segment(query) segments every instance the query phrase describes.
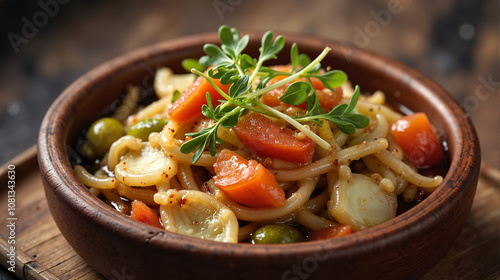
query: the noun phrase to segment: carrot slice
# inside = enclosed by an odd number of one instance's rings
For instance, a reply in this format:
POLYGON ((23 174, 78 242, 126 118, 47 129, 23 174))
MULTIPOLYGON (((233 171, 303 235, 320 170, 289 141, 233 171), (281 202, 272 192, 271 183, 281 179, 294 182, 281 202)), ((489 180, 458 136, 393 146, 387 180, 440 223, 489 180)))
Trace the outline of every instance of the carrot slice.
POLYGON ((405 116, 396 121, 392 126, 391 129, 392 134, 398 144, 408 156, 409 159, 412 164, 419 168, 430 167, 438 164, 444 160, 444 151, 432 126, 426 114, 424 113, 417 113, 405 116))
MULTIPOLYGON (((186 89, 172 105, 169 110, 169 120, 183 124, 193 120, 202 115, 201 106, 207 104, 206 97, 207 91, 210 95, 211 101, 214 106, 220 103, 217 101, 223 98, 218 91, 204 78, 200 76, 195 81, 188 89, 186 89)), ((216 85, 223 91, 227 93, 229 89, 230 85, 222 85, 218 79, 213 79, 216 85)))
POLYGON ((314 153, 315 142, 306 136, 304 139, 297 139, 298 131, 276 124, 275 122, 261 114, 251 112, 251 113, 241 116, 236 126, 233 127, 233 130, 242 144, 253 151, 258 155, 268 157, 277 158, 292 162, 301 163, 305 163, 310 162, 314 153))
POLYGON ((308 240, 310 241, 317 240, 321 240, 334 238, 351 234, 351 226, 349 225, 335 225, 333 226, 329 226, 316 231, 314 231, 308 236, 308 240))
POLYGON ((160 222, 159 216, 150 209, 146 204, 141 201, 135 199, 132 203, 131 217, 136 220, 146 224, 150 225, 163 229, 163 227, 160 222))
MULTIPOLYGON (((315 89, 322 108, 325 112, 329 112, 339 104, 342 102, 343 92, 341 87, 334 88, 335 92, 326 89, 325 87, 319 79, 313 77, 311 80, 312 84, 315 89)), ((272 107, 278 106, 284 104, 284 103, 278 99, 283 95, 286 89, 291 83, 289 83, 263 94, 260 100, 265 104, 272 107)), ((272 67, 274 70, 281 71, 291 71, 291 65, 280 65, 272 67)), ((289 76, 285 75, 280 75, 270 80, 267 85, 273 84, 289 76)), ((296 106, 303 109, 307 109, 306 101, 296 106)), ((307 80, 303 78, 298 80, 306 81, 307 80)))
POLYGON ((220 153, 214 167, 215 175, 213 178, 215 186, 222 190, 231 198, 237 202, 244 205, 257 208, 266 207, 278 207, 282 205, 286 199, 285 194, 283 190, 276 181, 273 175, 261 164, 253 160, 248 160, 229 150, 225 149, 220 153))

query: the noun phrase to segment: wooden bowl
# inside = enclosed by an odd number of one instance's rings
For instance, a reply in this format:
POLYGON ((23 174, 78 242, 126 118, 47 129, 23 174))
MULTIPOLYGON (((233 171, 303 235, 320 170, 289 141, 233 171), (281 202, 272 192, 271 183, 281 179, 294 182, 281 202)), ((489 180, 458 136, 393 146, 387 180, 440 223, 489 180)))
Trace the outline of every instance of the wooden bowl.
MULTIPOLYGON (((116 211, 91 194, 77 178, 72 169, 70 158, 75 149, 77 136, 111 104, 124 90, 127 84, 152 86, 155 69, 161 66, 167 66, 182 74, 181 62, 185 57, 197 58, 203 55, 202 46, 207 42, 218 44, 217 34, 203 34, 160 43, 134 51, 107 62, 84 75, 65 90, 49 109, 41 125, 38 144, 39 163, 44 182, 46 195, 53 216, 63 235, 79 255, 106 278, 125 279, 399 279, 417 279, 438 263, 452 245, 461 231, 471 207, 477 183, 480 164, 480 158, 478 138, 470 121, 451 96, 424 75, 404 65, 386 57, 342 43, 313 37, 289 34, 285 36, 287 43, 280 57, 286 60, 291 43, 297 41, 300 51, 314 57, 327 45, 333 49, 321 64, 345 71, 351 80, 365 91, 382 90, 387 96, 388 102, 396 106, 404 106, 414 111, 425 111, 437 129, 445 138, 450 165, 443 182, 433 193, 417 206, 389 221, 361 232, 331 240, 279 245, 225 244, 190 237, 157 229, 138 222, 116 211)), ((256 56, 262 33, 250 33, 249 53, 256 56)), ((275 64, 288 62, 278 60, 275 64)))

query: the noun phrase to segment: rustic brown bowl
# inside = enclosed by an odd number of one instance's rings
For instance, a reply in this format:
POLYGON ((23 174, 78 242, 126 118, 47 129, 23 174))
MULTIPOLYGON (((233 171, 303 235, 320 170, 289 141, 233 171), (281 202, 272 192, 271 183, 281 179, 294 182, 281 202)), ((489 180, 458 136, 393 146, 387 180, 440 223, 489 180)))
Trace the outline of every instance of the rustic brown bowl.
MULTIPOLYGON (((412 110, 426 112, 447 143, 447 153, 450 163, 449 170, 441 186, 420 204, 394 219, 364 231, 336 239, 283 245, 224 244, 190 237, 157 229, 140 223, 117 212, 92 195, 74 174, 70 162, 78 134, 101 114, 124 90, 128 83, 151 87, 155 69, 167 65, 182 74, 181 61, 185 58, 199 58, 202 54, 202 46, 207 42, 218 44, 217 34, 205 34, 178 39, 149 46, 116 58, 94 69, 69 86, 50 107, 41 126, 38 143, 39 163, 44 182, 46 195, 53 216, 62 233, 78 254, 105 277, 119 279, 394 279, 417 279, 438 263, 452 245, 461 231, 471 207, 476 187, 480 165, 479 143, 471 122, 450 95, 429 79, 413 69, 386 57, 342 43, 307 36, 285 35, 287 43, 278 63, 286 63, 289 57, 288 50, 292 42, 297 42, 300 50, 314 58, 327 45, 333 49, 321 64, 345 71, 353 81, 365 91, 383 90, 389 102, 396 106, 402 105, 412 110)), ((248 48, 254 56, 260 45, 261 33, 249 33, 251 38, 248 48)))

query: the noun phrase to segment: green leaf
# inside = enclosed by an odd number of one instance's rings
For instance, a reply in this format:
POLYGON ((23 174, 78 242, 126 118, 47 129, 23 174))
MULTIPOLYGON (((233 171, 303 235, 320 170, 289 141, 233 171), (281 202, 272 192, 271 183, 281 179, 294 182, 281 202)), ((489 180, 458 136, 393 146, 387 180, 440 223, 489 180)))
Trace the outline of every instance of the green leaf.
POLYGON ((202 139, 204 140, 203 142, 198 148, 193 156, 191 161, 192 161, 193 164, 197 162, 203 153, 205 148, 209 142, 210 137, 206 137, 202 139))
POLYGON ((256 62, 257 63, 255 59, 252 59, 249 55, 245 54, 242 54, 240 57, 240 62, 241 68, 245 71, 249 69, 250 68, 255 67, 256 62))
POLYGON ((267 84, 271 79, 275 77, 274 75, 270 74, 268 75, 263 77, 262 76, 260 81, 259 83, 256 88, 256 89, 260 89, 265 88, 267 84))
POLYGON ((240 116, 240 114, 238 113, 236 113, 225 119, 221 124, 222 127, 226 128, 230 128, 234 127, 237 123, 240 116))
POLYGON ((308 55, 304 54, 300 54, 298 58, 298 64, 303 68, 310 64, 311 62, 311 60, 308 55))
POLYGON ((268 31, 264 35, 261 42, 261 46, 259 49, 260 53, 259 60, 264 61, 271 59, 276 58, 277 53, 281 51, 284 46, 285 41, 283 36, 280 35, 273 40, 273 36, 274 36, 272 32, 268 31))
POLYGON ((288 86, 284 93, 279 99, 281 101, 291 105, 297 105, 302 104, 305 100, 306 102, 307 97, 310 92, 312 87, 309 83, 302 81, 297 81, 288 86))
POLYGON ((240 36, 238 30, 234 28, 230 28, 226 26, 221 26, 219 29, 219 37, 222 44, 221 49, 234 60, 237 60, 241 53, 246 47, 249 41, 249 37, 250 36, 246 35, 240 39, 240 36))
POLYGON ((319 63, 315 65, 306 73, 315 73, 319 72, 319 71, 321 68, 321 64, 319 63))
POLYGON ((236 52, 238 55, 242 53, 242 52, 247 46, 249 41, 249 37, 250 36, 246 35, 239 40, 235 48, 236 52))
POLYGON ((299 54, 297 44, 294 42, 291 47, 290 54, 291 58, 292 72, 294 72, 297 67, 297 66, 299 62, 299 54))
POLYGON ((306 104, 310 115, 314 116, 323 114, 324 112, 322 108, 319 100, 317 96, 316 91, 312 91, 314 92, 312 93, 307 97, 306 104))
POLYGON ((345 117, 348 118, 350 122, 354 124, 356 128, 363 128, 368 126, 370 122, 370 120, 367 116, 359 114, 352 114, 345 117))
POLYGON ((203 104, 201 108, 202 112, 203 115, 208 118, 214 120, 216 120, 216 118, 212 109, 211 111, 210 108, 205 104, 203 104))
POLYGON ((229 70, 224 69, 220 69, 216 72, 213 71, 213 69, 210 69, 208 73, 209 76, 213 79, 221 79, 221 77, 229 70))
POLYGON ((237 58, 237 55, 234 49, 231 47, 227 45, 222 45, 221 47, 222 51, 226 54, 231 58, 234 60, 237 58))
POLYGON ((203 104, 201 110, 202 108, 202 114, 206 117, 216 121, 217 120, 214 111, 213 106, 211 101, 211 97, 209 93, 207 91, 206 96, 207 104, 203 104))
POLYGON ((209 66, 211 66, 211 61, 210 56, 206 55, 205 55, 201 57, 200 58, 198 61, 199 64, 206 68, 209 66))
POLYGON ((192 138, 192 139, 188 141, 183 143, 180 148, 180 151, 185 154, 188 154, 194 151, 204 143, 206 138, 204 135, 200 135, 200 136, 192 138))
POLYGON ((231 85, 228 93, 230 97, 237 97, 247 92, 251 89, 251 85, 248 84, 249 79, 249 75, 244 75, 231 85))
POLYGON ((205 44, 203 48, 205 52, 206 53, 210 56, 211 56, 209 59, 209 63, 212 65, 220 64, 224 63, 225 64, 232 64, 233 61, 218 47, 212 44, 205 44))
POLYGON ((331 121, 343 132, 350 135, 354 134, 356 130, 356 127, 352 123, 341 120, 335 118, 333 119, 328 119, 331 121))
POLYGON ((343 103, 336 106, 336 107, 329 112, 328 111, 327 115, 332 116, 339 116, 344 115, 345 112, 348 105, 343 103))
POLYGON ((217 133, 212 133, 210 138, 206 138, 209 139, 209 143, 208 143, 210 155, 213 156, 216 154, 216 147, 218 140, 217 133))
POLYGON ((180 96, 181 94, 179 90, 175 90, 173 93, 171 101, 172 103, 176 101, 180 96))
POLYGON ((261 54, 260 59, 264 61, 277 58, 277 53, 278 53, 283 49, 285 41, 283 36, 278 36, 274 41, 271 46, 266 49, 265 48, 263 52, 261 50, 261 54))
POLYGON ((262 54, 266 52, 271 46, 273 38, 274 37, 273 32, 269 31, 267 31, 263 36, 261 40, 261 46, 259 49, 260 53, 262 54))
POLYGON ((220 77, 220 82, 225 85, 234 83, 239 77, 238 71, 235 69, 230 69, 232 70, 228 70, 224 71, 220 77))
POLYGON ((219 119, 221 118, 236 108, 237 107, 231 106, 223 106, 224 103, 221 103, 215 108, 214 113, 217 119, 219 119))
POLYGON ((272 69, 268 67, 262 67, 260 71, 260 72, 267 73, 262 76, 258 85, 257 84, 257 89, 260 89, 266 87, 266 86, 272 78, 273 78, 279 75, 279 72, 272 69))
POLYGON ((281 35, 277 37, 276 38, 274 41, 272 46, 269 50, 269 52, 273 54, 275 56, 283 49, 285 42, 285 38, 281 35))
POLYGON ((352 96, 348 106, 344 112, 344 114, 348 114, 352 112, 352 111, 356 109, 356 106, 360 92, 359 86, 357 85, 356 84, 353 95, 352 96))
POLYGON ((225 45, 232 45, 233 39, 233 33, 229 27, 225 25, 221 25, 223 26, 220 26, 218 32, 221 43, 225 45))
POLYGON ((182 66, 186 71, 191 73, 191 69, 193 69, 193 68, 201 72, 205 71, 206 69, 206 67, 201 65, 198 61, 198 60, 193 59, 189 58, 188 59, 184 59, 182 62, 182 66))
POLYGON ((343 71, 337 70, 333 70, 320 75, 313 75, 313 77, 315 77, 319 79, 325 87, 333 91, 335 87, 339 87, 347 81, 347 76, 343 71))

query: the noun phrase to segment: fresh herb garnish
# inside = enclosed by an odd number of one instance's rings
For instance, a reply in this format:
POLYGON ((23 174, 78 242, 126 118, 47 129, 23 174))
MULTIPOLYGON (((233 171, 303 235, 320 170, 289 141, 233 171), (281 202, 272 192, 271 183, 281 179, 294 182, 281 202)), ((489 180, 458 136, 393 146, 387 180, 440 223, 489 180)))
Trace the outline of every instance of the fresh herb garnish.
POLYGON ((224 98, 215 109, 207 92, 207 104, 202 106, 202 112, 204 116, 213 120, 215 124, 198 132, 188 133, 186 135, 193 138, 181 145, 180 151, 186 154, 196 151, 192 159, 193 164, 198 160, 207 146, 212 156, 216 154, 216 145, 223 142, 217 135, 217 129, 221 126, 229 129, 237 124, 238 119, 245 110, 249 110, 283 119, 310 138, 327 151, 331 151, 331 145, 300 123, 311 121, 321 125, 320 120, 325 119, 331 121, 344 133, 353 134, 357 128, 365 128, 369 123, 369 118, 363 115, 357 114, 356 105, 359 95, 359 86, 356 87, 349 104, 340 104, 329 112, 325 113, 321 107, 314 87, 310 78, 318 78, 327 89, 333 90, 347 81, 347 76, 343 71, 334 70, 324 73, 320 72, 321 67, 320 63, 331 49, 326 47, 316 59, 312 60, 305 54, 299 54, 298 48, 295 42, 291 47, 291 62, 292 68, 290 72, 277 71, 263 65, 268 60, 275 59, 286 43, 283 36, 274 37, 273 33, 269 31, 263 35, 258 59, 253 58, 243 52, 249 41, 248 35, 241 37, 237 29, 221 26, 219 30, 220 47, 213 44, 205 44, 204 49, 206 55, 197 60, 190 59, 183 62, 183 66, 191 71, 205 78, 224 98), (290 83, 280 100, 285 103, 292 105, 297 105, 306 102, 308 111, 303 115, 291 117, 260 102, 259 98, 265 93, 290 83), (221 84, 231 84, 228 94, 221 90, 212 79, 220 79, 221 84), (272 78, 285 74, 287 77, 270 85, 266 85, 272 78), (258 76, 261 80, 256 87, 252 87, 254 81, 258 76), (203 67, 213 66, 205 75, 203 67), (306 80, 296 81, 302 77, 306 80))

